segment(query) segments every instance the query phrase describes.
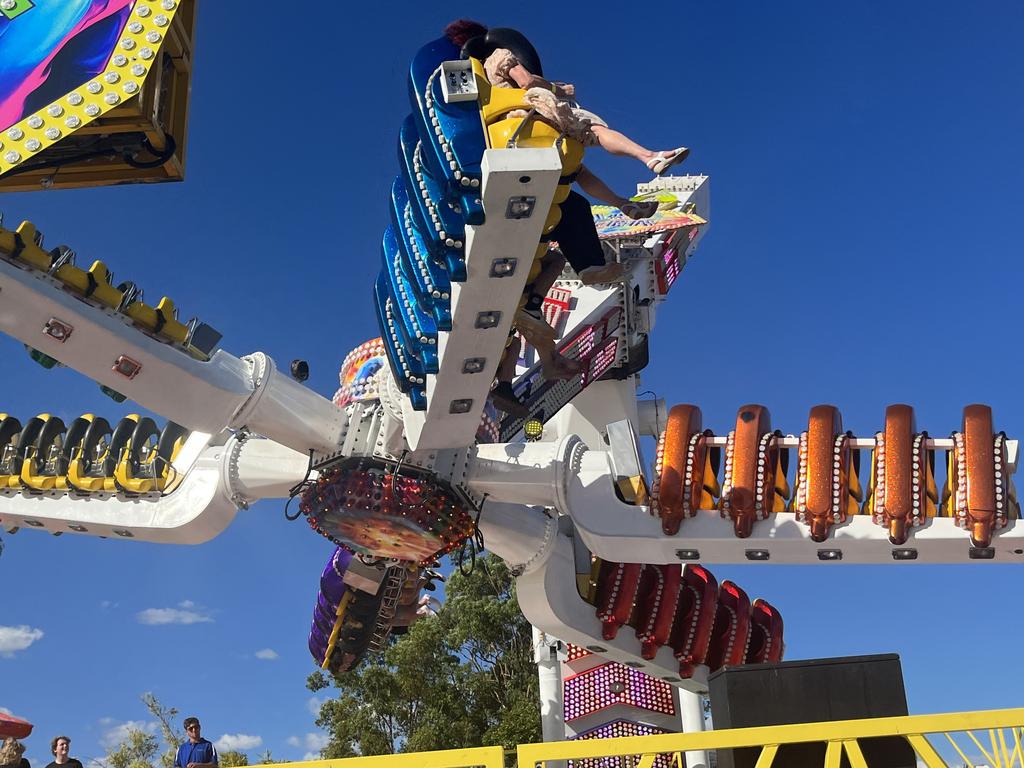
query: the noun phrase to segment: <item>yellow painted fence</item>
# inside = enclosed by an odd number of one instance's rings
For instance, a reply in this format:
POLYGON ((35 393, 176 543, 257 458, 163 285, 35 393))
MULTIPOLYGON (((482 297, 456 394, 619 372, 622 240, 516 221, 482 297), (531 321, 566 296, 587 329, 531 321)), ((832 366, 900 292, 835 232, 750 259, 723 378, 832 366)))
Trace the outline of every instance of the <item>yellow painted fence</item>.
POLYGON ((844 752, 851 768, 870 768, 861 748, 861 740, 895 736, 904 738, 917 755, 918 764, 930 768, 957 767, 1024 768, 1024 708, 1016 709, 856 720, 609 739, 580 740, 519 745, 516 754, 507 757, 500 746, 290 763, 288 768, 500 768, 552 768, 569 764, 629 768, 652 768, 658 756, 666 756, 659 764, 682 766, 682 753, 747 747, 759 750, 756 768, 780 767, 775 759, 780 748, 794 743, 825 742, 823 768, 840 768, 844 752))

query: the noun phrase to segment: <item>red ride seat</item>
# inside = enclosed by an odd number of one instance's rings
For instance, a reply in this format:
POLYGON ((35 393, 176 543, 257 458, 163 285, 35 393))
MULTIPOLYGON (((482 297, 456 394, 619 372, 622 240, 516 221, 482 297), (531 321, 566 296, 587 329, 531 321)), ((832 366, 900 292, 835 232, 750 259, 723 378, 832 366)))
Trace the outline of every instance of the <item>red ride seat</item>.
POLYGON ((606 640, 614 639, 620 627, 628 623, 632 612, 634 599, 636 596, 641 572, 645 566, 637 563, 619 563, 604 561, 599 571, 596 605, 598 618, 602 623, 602 637, 606 640))
POLYGON ((636 600, 636 635, 642 646, 641 654, 644 659, 654 659, 659 648, 669 642, 675 617, 679 606, 680 591, 682 587, 682 570, 678 565, 646 565, 636 600))
POLYGON ((680 677, 691 678, 697 666, 705 662, 714 621, 717 602, 718 588, 717 579, 707 570, 700 565, 687 564, 683 570, 679 600, 669 642, 680 665, 680 677))
POLYGON ((781 661, 784 653, 783 630, 783 622, 782 617, 778 610, 760 598, 755 600, 751 609, 751 617, 750 638, 746 654, 745 664, 774 663, 781 661))
POLYGON ((749 598, 741 588, 728 580, 723 582, 719 591, 714 623, 706 661, 707 666, 713 671, 721 667, 739 665, 744 663, 747 653, 747 645, 750 637, 751 611, 749 598))

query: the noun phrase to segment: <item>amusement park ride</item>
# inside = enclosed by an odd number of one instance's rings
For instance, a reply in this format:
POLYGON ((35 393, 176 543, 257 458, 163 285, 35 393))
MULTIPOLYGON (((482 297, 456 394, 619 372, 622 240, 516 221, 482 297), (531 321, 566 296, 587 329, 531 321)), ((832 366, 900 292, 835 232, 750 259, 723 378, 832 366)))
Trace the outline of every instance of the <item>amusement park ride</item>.
MULTIPOLYGON (((989 407, 969 404, 951 437, 934 437, 917 426, 911 406, 890 405, 875 435, 852 436, 835 405, 815 405, 797 435, 778 430, 765 405, 740 405, 735 423, 711 432, 696 405, 666 405, 636 395, 658 311, 707 231, 710 214, 708 177, 675 175, 639 185, 638 195, 660 202, 654 218, 634 222, 610 207, 593 210, 605 258, 624 265, 621 281, 587 286, 567 267, 543 304, 561 355, 580 362, 583 372, 564 380, 547 378, 532 349, 523 346, 512 388, 530 417, 502 414, 488 398, 526 288, 535 278, 583 156, 583 147, 531 113, 520 90, 490 88, 481 66, 442 37, 417 52, 409 70, 410 115, 398 130, 397 163, 374 298, 382 337, 353 350, 341 367, 341 387, 331 400, 307 388, 260 351, 238 357, 220 346, 220 334, 197 318, 186 321, 168 296, 149 304, 139 285, 115 279, 104 261, 80 262, 68 246, 49 247, 31 222, 0 227, 0 326, 44 366, 65 365, 94 380, 115 400, 129 399, 169 421, 131 415, 114 424, 91 412, 68 423, 51 414, 0 415, 0 523, 7 532, 23 529, 181 544, 206 542, 229 526, 237 510, 263 498, 294 498, 290 510, 337 546, 322 574, 308 644, 317 662, 333 672, 351 668, 415 618, 440 557, 478 538, 513 567, 522 611, 544 633, 688 691, 706 691, 708 672, 722 666, 780 660, 784 648, 779 611, 727 580, 719 584, 703 563, 889 563, 1020 562, 1024 539, 1013 483, 1019 445, 997 431, 989 407), (645 470, 639 445, 645 435, 658 441, 653 471, 645 470), (946 487, 936 486, 935 462, 946 465, 946 487)), ((6 57, 21 36, 49 34, 45 57, 23 62, 21 80, 0 85, 0 190, 55 188, 182 178, 194 8, 189 0, 80 1, 81 16, 58 29, 42 1, 0 0, 6 57)))

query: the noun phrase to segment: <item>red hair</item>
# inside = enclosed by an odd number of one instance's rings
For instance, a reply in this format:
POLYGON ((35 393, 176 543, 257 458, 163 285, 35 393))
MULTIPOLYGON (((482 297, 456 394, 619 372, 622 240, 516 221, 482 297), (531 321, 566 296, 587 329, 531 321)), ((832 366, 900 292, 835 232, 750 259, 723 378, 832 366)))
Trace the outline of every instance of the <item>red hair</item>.
POLYGON ((469 19, 458 19, 448 24, 444 31, 445 36, 455 45, 461 49, 467 40, 474 37, 485 35, 488 31, 487 27, 480 23, 469 19))

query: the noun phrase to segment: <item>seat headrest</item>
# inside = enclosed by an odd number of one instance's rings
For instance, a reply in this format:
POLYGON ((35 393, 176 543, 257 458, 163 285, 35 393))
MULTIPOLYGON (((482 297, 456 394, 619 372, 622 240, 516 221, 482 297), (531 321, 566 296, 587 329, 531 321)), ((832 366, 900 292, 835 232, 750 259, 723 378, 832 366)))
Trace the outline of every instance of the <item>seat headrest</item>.
POLYGON ((463 45, 462 52, 464 56, 476 58, 482 61, 492 54, 496 49, 503 48, 511 51, 525 68, 535 75, 543 76, 543 70, 539 55, 534 47, 522 33, 514 29, 508 28, 490 28, 486 34, 471 38, 463 45))

